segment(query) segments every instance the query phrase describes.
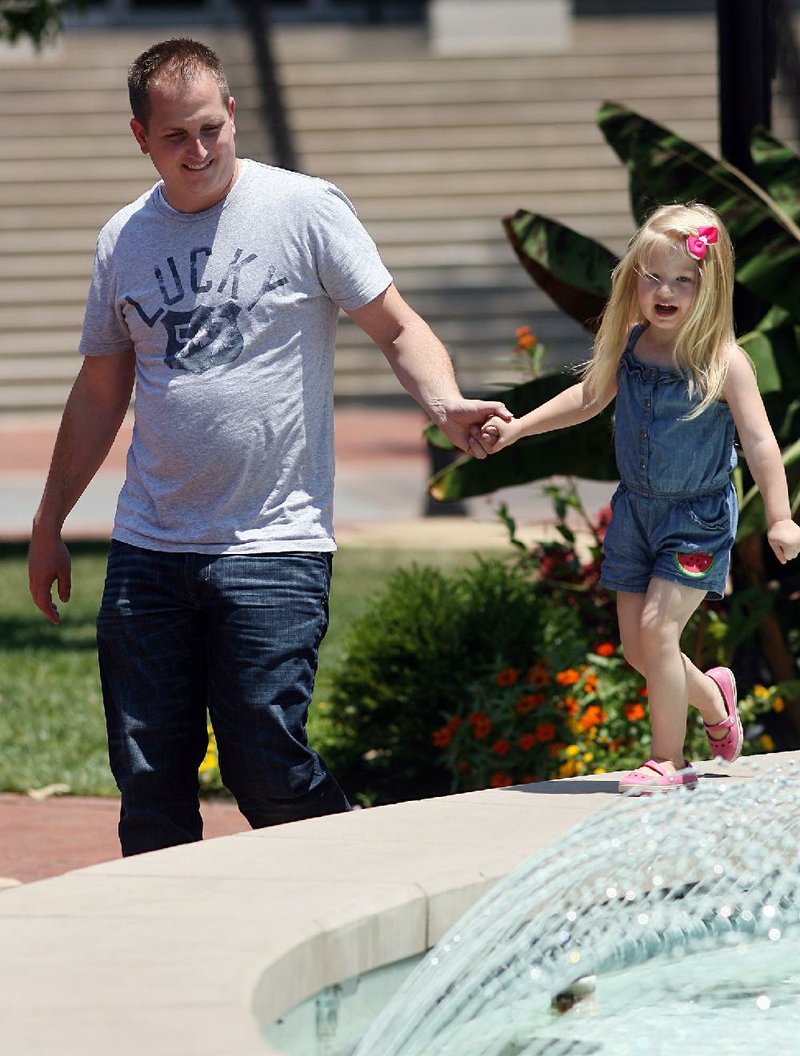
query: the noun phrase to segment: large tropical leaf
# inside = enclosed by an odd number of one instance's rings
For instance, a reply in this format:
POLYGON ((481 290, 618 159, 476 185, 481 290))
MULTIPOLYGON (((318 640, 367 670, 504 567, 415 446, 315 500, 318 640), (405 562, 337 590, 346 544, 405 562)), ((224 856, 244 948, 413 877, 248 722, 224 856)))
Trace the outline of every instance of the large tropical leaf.
POLYGON ((786 391, 796 393, 800 392, 800 327, 788 323, 768 329, 757 329, 743 336, 738 341, 754 362, 760 391, 764 395, 774 392, 786 391))
POLYGON ((619 259, 599 243, 547 217, 519 209, 514 215, 504 218, 503 227, 522 265, 540 288, 551 298, 556 305, 591 332, 596 332, 600 316, 610 293, 610 276, 619 259))
MULTIPOLYGON (((556 475, 568 474, 595 480, 614 480, 618 477, 614 456, 611 426, 612 410, 608 409, 600 415, 581 425, 532 437, 524 438, 505 450, 484 460, 464 456, 441 471, 429 481, 428 489, 432 497, 440 501, 452 501, 490 493, 500 488, 522 484, 556 475)), ((512 413, 518 416, 543 403, 575 383, 575 378, 560 372, 546 375, 498 394, 512 413)))
POLYGON ((757 170, 759 183, 775 201, 785 214, 795 221, 800 219, 800 158, 784 143, 777 139, 767 129, 759 128, 752 133, 750 145, 750 152, 757 170))
POLYGON ((794 223, 763 190, 727 162, 713 157, 669 130, 618 104, 606 102, 598 111, 598 123, 610 145, 631 170, 634 193, 633 207, 639 223, 655 203, 700 200, 710 205, 722 215, 737 250, 736 278, 753 293, 784 308, 800 321, 800 231, 794 223))

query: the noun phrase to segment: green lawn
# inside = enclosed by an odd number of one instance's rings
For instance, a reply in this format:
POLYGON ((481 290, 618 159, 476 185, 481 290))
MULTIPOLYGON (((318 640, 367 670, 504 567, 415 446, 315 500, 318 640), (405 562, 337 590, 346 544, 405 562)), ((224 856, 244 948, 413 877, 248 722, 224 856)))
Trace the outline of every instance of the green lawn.
MULTIPOLYGON (((71 545, 73 560, 73 596, 69 605, 61 606, 62 622, 58 628, 47 623, 33 606, 27 590, 26 549, 21 545, 0 545, 0 791, 25 791, 61 782, 77 795, 113 795, 117 792, 107 764, 105 733, 95 650, 94 621, 102 590, 106 546, 98 544, 71 545)), ((415 563, 450 568, 475 560, 471 554, 458 551, 422 551, 344 547, 336 555, 332 588, 330 628, 321 653, 316 699, 324 699, 330 687, 330 673, 341 651, 343 638, 350 621, 361 612, 394 569, 415 563)), ((312 712, 309 728, 311 740, 324 746, 326 727, 312 712)))

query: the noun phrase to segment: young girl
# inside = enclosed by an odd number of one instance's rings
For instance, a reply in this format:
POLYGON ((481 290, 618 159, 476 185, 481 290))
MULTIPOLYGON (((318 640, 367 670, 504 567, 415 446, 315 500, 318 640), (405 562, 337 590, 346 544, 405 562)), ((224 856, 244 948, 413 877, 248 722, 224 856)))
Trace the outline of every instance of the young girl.
POLYGON ((680 650, 681 631, 704 597, 722 598, 737 526, 737 498, 729 476, 737 461, 733 445, 736 430, 750 471, 764 498, 770 545, 782 564, 800 553, 800 528, 792 519, 781 454, 763 406, 750 360, 735 341, 732 322, 733 252, 728 234, 715 211, 701 204, 661 206, 642 224, 612 276, 612 290, 583 380, 517 420, 490 419, 479 431, 484 448, 494 454, 522 437, 576 425, 601 412, 615 396, 615 453, 621 481, 612 499, 612 521, 605 539, 601 584, 615 591, 624 657, 647 679, 652 735, 652 757, 620 780, 620 791, 647 791, 697 783, 697 775, 683 756, 689 702, 701 712, 712 755, 731 761, 740 755, 743 737, 733 672, 720 666, 703 673, 680 650))

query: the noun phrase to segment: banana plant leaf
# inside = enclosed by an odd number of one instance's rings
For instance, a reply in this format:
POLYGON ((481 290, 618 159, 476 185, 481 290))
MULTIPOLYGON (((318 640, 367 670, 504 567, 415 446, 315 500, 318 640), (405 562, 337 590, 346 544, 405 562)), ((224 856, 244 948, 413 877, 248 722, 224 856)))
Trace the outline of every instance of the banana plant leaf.
MULTIPOLYGON (((429 494, 438 501, 452 501, 490 493, 501 488, 522 484, 556 475, 571 475, 589 479, 609 481, 619 479, 613 449, 612 424, 612 408, 608 409, 600 415, 581 425, 524 439, 495 455, 483 460, 465 456, 452 463, 433 477, 428 484, 429 494)), ((575 378, 561 373, 551 373, 498 394, 515 416, 522 415, 575 383, 575 378)), ((440 432, 432 426, 428 432, 429 437, 440 432)))
POLYGON ((800 231, 794 223, 763 190, 727 162, 713 157, 669 130, 616 103, 607 102, 599 109, 597 121, 608 142, 632 172, 633 209, 639 223, 655 203, 700 200, 716 208, 725 221, 737 250, 736 279, 753 293, 786 309, 796 319, 800 320, 800 231))
MULTIPOLYGON (((755 533, 764 533, 767 528, 763 498, 755 485, 746 494, 740 505, 739 521, 737 533, 737 542, 755 533)), ((783 460, 788 484, 791 509, 793 513, 800 507, 800 438, 783 451, 783 460)))
POLYGON ((787 216, 796 221, 800 218, 800 158, 784 143, 777 139, 765 128, 756 128, 751 136, 750 151, 757 170, 759 183, 765 189, 787 216))
POLYGON ((552 299, 555 304, 592 333, 596 332, 600 317, 610 292, 610 276, 619 259, 599 243, 547 217, 519 209, 514 215, 503 218, 504 229, 522 265, 538 286, 552 299))
POLYGON ((765 394, 782 391, 800 392, 800 327, 787 323, 770 329, 756 329, 740 338, 739 343, 749 355, 755 365, 760 393, 765 394))
POLYGON ((612 418, 609 410, 579 426, 524 439, 496 455, 480 460, 465 456, 438 473, 428 482, 428 491, 435 500, 447 502, 488 494, 502 488, 523 484, 557 475, 568 475, 602 481, 613 481, 619 478, 613 451, 612 418))

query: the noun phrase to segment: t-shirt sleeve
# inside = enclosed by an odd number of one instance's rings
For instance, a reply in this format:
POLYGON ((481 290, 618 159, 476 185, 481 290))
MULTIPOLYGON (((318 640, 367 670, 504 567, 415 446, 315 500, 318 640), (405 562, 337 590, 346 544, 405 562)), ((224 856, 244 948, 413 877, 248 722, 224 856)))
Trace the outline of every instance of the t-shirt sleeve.
POLYGON ((317 271, 320 283, 332 301, 344 310, 353 310, 364 306, 382 293, 392 283, 392 276, 381 260, 377 247, 357 217, 354 206, 343 192, 331 184, 325 184, 312 220, 311 240, 314 246, 317 271))
POLYGON ((116 304, 116 285, 113 266, 113 247, 105 232, 101 232, 97 244, 90 287, 84 317, 82 333, 78 351, 83 356, 96 356, 116 354, 128 350, 133 344, 120 307, 116 304))

